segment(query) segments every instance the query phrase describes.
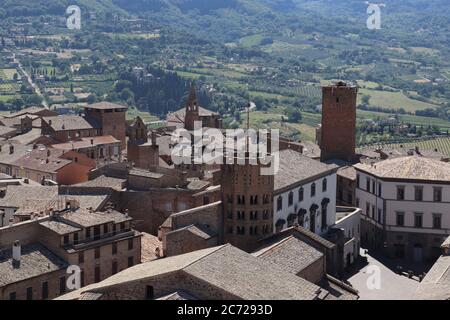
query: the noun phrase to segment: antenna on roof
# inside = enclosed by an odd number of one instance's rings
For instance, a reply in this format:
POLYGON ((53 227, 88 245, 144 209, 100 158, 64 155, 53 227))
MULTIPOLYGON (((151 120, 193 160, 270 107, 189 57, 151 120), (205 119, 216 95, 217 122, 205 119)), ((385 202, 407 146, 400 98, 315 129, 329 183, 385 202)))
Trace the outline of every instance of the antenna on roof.
POLYGON ((247 105, 247 132, 250 128, 250 107, 251 105, 250 100, 247 105))

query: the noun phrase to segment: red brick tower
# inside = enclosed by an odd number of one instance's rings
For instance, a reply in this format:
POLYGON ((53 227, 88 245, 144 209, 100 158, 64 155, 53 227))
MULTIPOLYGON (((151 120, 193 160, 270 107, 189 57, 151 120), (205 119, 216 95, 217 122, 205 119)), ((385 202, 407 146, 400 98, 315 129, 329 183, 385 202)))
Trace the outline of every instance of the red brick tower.
POLYGON ((222 193, 224 224, 224 242, 229 243, 243 250, 248 251, 256 249, 258 240, 273 233, 273 207, 274 175, 261 175, 261 171, 262 165, 253 165, 249 163, 249 158, 245 157, 246 164, 238 164, 236 158, 234 164, 224 164, 222 167, 222 193))
POLYGON ((346 161, 353 161, 355 157, 356 135, 356 104, 358 88, 345 82, 340 81, 329 86, 323 87, 323 95, 322 118, 320 145, 321 149, 321 161, 333 159, 338 159, 346 161))
POLYGON ((85 115, 88 120, 93 120, 100 126, 101 130, 101 135, 110 135, 121 141, 121 150, 126 149, 126 113, 127 107, 120 105, 107 102, 101 102, 96 104, 88 105, 85 109, 85 115))
POLYGON ((186 106, 185 123, 185 129, 190 131, 195 129, 194 128, 195 121, 200 121, 200 117, 199 112, 198 105, 195 88, 195 87, 194 83, 191 87, 191 88, 186 106))

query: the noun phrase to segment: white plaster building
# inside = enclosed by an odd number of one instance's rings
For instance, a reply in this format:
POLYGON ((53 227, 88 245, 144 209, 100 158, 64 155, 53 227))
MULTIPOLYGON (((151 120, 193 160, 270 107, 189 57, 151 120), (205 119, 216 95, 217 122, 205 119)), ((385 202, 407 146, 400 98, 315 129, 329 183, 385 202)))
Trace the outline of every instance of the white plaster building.
POLYGON ((361 210, 360 208, 338 207, 336 209, 336 222, 333 228, 340 229, 342 230, 345 236, 345 241, 343 251, 343 264, 344 268, 349 266, 354 263, 359 256, 360 243, 361 227, 360 229, 361 210))
POLYGON ((334 165, 328 165, 304 156, 297 152, 289 149, 280 151, 280 168, 275 177, 274 204, 274 230, 279 231, 285 228, 293 226, 296 223, 312 231, 317 234, 324 234, 328 231, 329 227, 335 224, 336 220, 336 172, 338 167, 334 165))
POLYGON ((395 158, 372 164, 359 164, 355 165, 357 172, 356 205, 362 209, 362 242, 369 247, 377 249, 384 249, 389 256, 399 258, 408 258, 416 261, 429 260, 439 257, 441 244, 450 233, 450 164, 445 162, 414 155, 406 157, 395 158))

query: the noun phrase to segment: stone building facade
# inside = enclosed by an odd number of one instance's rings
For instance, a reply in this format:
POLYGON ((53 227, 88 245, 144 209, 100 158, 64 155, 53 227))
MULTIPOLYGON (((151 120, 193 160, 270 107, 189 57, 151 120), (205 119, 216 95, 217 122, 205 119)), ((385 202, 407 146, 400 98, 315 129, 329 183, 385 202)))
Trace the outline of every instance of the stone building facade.
POLYGON ((355 164, 357 175, 356 203, 362 210, 361 233, 362 243, 371 248, 382 251, 390 257, 416 261, 433 260, 440 256, 440 245, 450 234, 450 164, 437 160, 416 156, 409 156, 390 159, 373 164, 355 164))
POLYGON ((81 286, 99 282, 116 273, 141 262, 141 234, 131 228, 131 218, 114 210, 108 210, 104 212, 91 212, 87 210, 68 208, 58 212, 54 212, 49 216, 16 224, 0 229, 0 270, 2 274, 2 280, 0 284, 0 299, 6 300, 23 299, 33 300, 52 299, 73 289, 68 284, 69 277, 74 274, 68 267, 73 266, 80 268, 78 273, 81 286), (22 254, 15 255, 13 245, 21 247, 22 254))
POLYGON ((136 168, 147 169, 154 168, 159 166, 159 147, 157 144, 156 133, 151 133, 151 142, 148 138, 148 131, 147 127, 141 118, 137 117, 127 128, 128 141, 127 144, 127 160, 132 163, 136 168))
POLYGON ((99 125, 101 129, 101 135, 108 135, 112 136, 121 142, 121 150, 126 149, 126 115, 127 107, 125 106, 107 102, 102 102, 94 104, 88 105, 85 109, 85 116, 87 119, 96 121, 99 125))
POLYGON ((259 239, 273 233, 273 222, 274 216, 273 207, 274 175, 261 175, 261 169, 265 166, 251 164, 251 159, 247 156, 243 159, 235 159, 234 164, 224 164, 221 171, 222 177, 222 198, 224 217, 224 241, 244 250, 252 250, 259 239), (244 160, 245 164, 238 164, 240 160, 244 160))

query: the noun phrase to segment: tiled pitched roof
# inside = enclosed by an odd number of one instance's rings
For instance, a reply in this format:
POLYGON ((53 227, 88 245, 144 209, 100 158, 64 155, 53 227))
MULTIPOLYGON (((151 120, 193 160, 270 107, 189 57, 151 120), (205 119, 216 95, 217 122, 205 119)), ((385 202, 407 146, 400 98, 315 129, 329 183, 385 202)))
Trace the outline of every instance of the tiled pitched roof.
POLYGON ((42 148, 38 148, 32 150, 26 154, 22 157, 16 160, 12 165, 23 168, 43 172, 50 173, 54 173, 72 162, 72 160, 64 159, 60 158, 65 152, 61 150, 42 148))
POLYGON ((120 140, 118 140, 112 136, 108 135, 106 136, 99 136, 87 138, 81 138, 80 140, 63 143, 56 144, 52 145, 52 148, 60 150, 75 150, 92 147, 102 145, 120 143, 120 140))
POLYGON ((89 120, 81 116, 77 115, 58 115, 60 116, 46 117, 42 118, 52 129, 56 131, 79 130, 99 128, 99 125, 94 121, 90 119, 89 120))
POLYGON ((157 300, 173 300, 177 301, 186 300, 198 300, 197 298, 183 290, 179 290, 175 292, 174 292, 156 299, 157 300))
POLYGON ((67 267, 67 263, 40 244, 31 244, 29 245, 22 246, 21 253, 20 267, 16 268, 13 266, 12 257, 12 249, 7 249, 0 252, 0 287, 13 283, 21 281, 59 270, 67 267))
POLYGON ((349 166, 341 168, 337 171, 337 175, 340 176, 344 177, 351 180, 356 180, 357 176, 356 175, 356 169, 352 166, 349 166))
POLYGON ((279 266, 284 270, 292 273, 297 274, 324 256, 322 253, 313 247, 298 239, 293 236, 290 236, 274 244, 263 248, 252 254, 268 262, 273 263, 279 266))
POLYGON ((32 199, 37 200, 47 201, 56 197, 58 193, 58 186, 14 186, 10 185, 12 186, 7 186, 5 197, 0 198, 0 207, 5 207, 18 208, 22 207, 26 204, 28 200, 32 199))
POLYGON ((40 223, 40 225, 60 235, 63 235, 81 231, 81 228, 74 227, 65 223, 64 223, 57 221, 47 220, 49 221, 44 221, 40 223))
POLYGON ((98 187, 111 188, 117 190, 122 190, 124 187, 127 181, 126 179, 115 178, 102 175, 92 180, 75 185, 75 186, 82 187, 98 187))
POLYGON ((184 268, 183 271, 214 286, 222 289, 239 298, 249 300, 280 300, 284 299, 303 300, 308 300, 315 299, 321 288, 293 274, 284 271, 280 268, 244 252, 230 245, 226 245, 207 256, 184 268))
POLYGON ((278 171, 275 176, 275 192, 276 192, 290 186, 301 182, 319 175, 324 175, 337 169, 337 166, 325 164, 305 156, 293 150, 287 149, 279 152, 280 163, 278 171))
POLYGON ((101 282, 70 293, 59 299, 75 299, 85 292, 108 292, 108 288, 131 282, 141 282, 159 275, 181 272, 186 276, 192 277, 217 288, 217 287, 238 299, 259 300, 278 300, 282 299, 303 300, 317 299, 320 295, 327 296, 327 291, 291 273, 285 271, 277 266, 244 252, 230 245, 216 247, 200 250, 181 255, 175 256, 137 265, 108 278, 101 282))
POLYGON ((12 164, 18 159, 24 156, 27 152, 31 151, 32 147, 21 144, 15 143, 1 143, 0 158, 0 163, 5 164, 12 164), (12 145, 12 149, 13 153, 9 153, 12 145))
POLYGON ((76 211, 69 211, 58 215, 58 219, 63 222, 66 221, 75 225, 82 227, 90 227, 107 223, 112 222, 119 223, 131 220, 131 218, 117 211, 112 210, 111 212, 91 212, 85 209, 80 209, 76 211))
POLYGON ((419 156, 408 156, 406 157, 402 157, 385 160, 374 164, 356 164, 355 168, 382 178, 401 179, 409 179, 431 181, 443 181, 447 182, 450 181, 450 163, 448 163, 433 159, 419 156))
POLYGON ((419 285, 413 299, 424 300, 450 300, 450 256, 448 255, 446 256, 441 256, 436 262, 419 285))

